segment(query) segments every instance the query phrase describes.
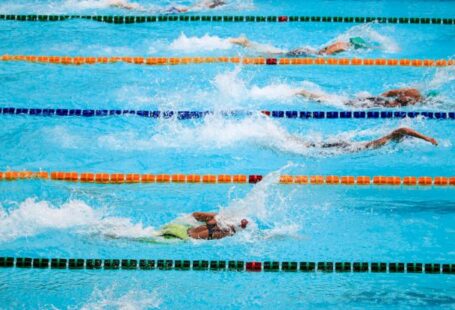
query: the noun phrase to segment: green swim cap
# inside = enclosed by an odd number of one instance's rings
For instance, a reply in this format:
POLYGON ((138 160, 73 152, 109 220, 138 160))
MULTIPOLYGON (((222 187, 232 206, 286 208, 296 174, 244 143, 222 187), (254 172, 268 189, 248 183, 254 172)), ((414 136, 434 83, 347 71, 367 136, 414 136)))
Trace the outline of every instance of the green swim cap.
POLYGON ((431 90, 426 93, 426 97, 435 97, 439 95, 439 92, 436 90, 431 90))
POLYGON ((360 37, 351 37, 349 40, 350 43, 355 49, 368 48, 368 46, 369 46, 365 40, 360 37))

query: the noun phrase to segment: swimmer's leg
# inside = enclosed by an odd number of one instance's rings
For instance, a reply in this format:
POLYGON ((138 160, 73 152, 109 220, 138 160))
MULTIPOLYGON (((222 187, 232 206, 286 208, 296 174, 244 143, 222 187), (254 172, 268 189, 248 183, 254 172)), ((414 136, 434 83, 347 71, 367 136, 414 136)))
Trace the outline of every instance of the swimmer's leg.
POLYGON ((295 93, 295 95, 301 96, 306 98, 310 100, 313 100, 319 102, 327 102, 328 100, 327 96, 320 94, 313 93, 304 89, 302 89, 295 93))
POLYGON ((405 137, 414 137, 428 142, 434 145, 438 145, 437 141, 434 138, 426 136, 412 129, 408 128, 400 128, 395 130, 389 134, 383 137, 376 140, 371 141, 363 145, 363 149, 376 149, 381 147, 387 144, 392 141, 393 142, 400 142, 405 137))

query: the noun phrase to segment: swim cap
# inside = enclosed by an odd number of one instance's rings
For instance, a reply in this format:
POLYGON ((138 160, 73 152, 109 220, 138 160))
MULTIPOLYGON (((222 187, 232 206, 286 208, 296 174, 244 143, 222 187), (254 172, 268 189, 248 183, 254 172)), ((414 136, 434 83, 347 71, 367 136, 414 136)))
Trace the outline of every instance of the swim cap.
POLYGON ((431 90, 426 93, 426 97, 435 97, 440 94, 439 93, 437 90, 436 90, 431 90))
POLYGON ((349 40, 350 43, 355 49, 368 48, 368 46, 369 46, 365 40, 360 37, 351 37, 349 40))
POLYGON ((248 223, 249 223, 248 220, 244 219, 242 219, 240 225, 243 229, 247 227, 248 223))

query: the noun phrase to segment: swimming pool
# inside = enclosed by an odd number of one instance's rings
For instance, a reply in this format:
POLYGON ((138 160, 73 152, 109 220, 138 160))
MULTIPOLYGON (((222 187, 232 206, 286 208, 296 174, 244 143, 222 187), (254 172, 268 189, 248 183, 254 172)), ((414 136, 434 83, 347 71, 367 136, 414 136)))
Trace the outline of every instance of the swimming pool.
MULTIPOLYGON (((257 184, 91 184, 45 180, 0 181, 0 256, 27 257, 102 258, 271 261, 410 262, 454 263, 455 200, 452 186, 325 186, 277 184, 277 175, 454 176, 453 133, 455 121, 419 118, 363 119, 304 119, 270 118, 255 112, 248 116, 226 117, 216 113, 200 119, 186 120, 129 116, 115 117, 53 117, 1 114, 1 171, 66 171, 120 173, 246 174, 268 176, 257 184), (201 210, 240 215, 252 219, 251 227, 233 237, 215 241, 148 243, 132 241, 127 238, 148 237, 158 228, 180 216, 201 210), (359 153, 305 147, 289 138, 292 134, 312 141, 367 140, 381 136, 400 126, 409 126, 438 140, 439 147, 414 139, 359 153)), ((69 66, 23 62, 0 62, 0 107, 66 109, 91 109, 215 111, 246 110, 366 111, 342 105, 343 100, 363 93, 378 94, 396 87, 417 87, 424 92, 435 90, 439 93, 430 103, 393 110, 455 112, 454 67, 330 66, 256 66, 225 64, 207 64, 172 66, 142 66, 123 63, 100 65, 69 66), (302 88, 333 94, 331 102, 323 104, 294 96, 302 88)), ((121 308, 125 309, 168 308, 277 308, 455 307, 453 275, 370 273, 263 273, 212 271, 71 270, 0 268, 0 298, 3 308, 121 308)), ((337 38, 360 36, 375 44, 376 49, 350 51, 337 57, 416 59, 451 59, 455 53, 453 25, 318 23, 152 23, 119 25, 76 19, 52 23, 0 21, 0 54, 23 55, 100 56, 256 56, 260 53, 230 45, 226 38, 244 35, 255 42, 287 50, 301 46, 320 47, 337 38)), ((453 3, 418 1, 269 1, 237 2, 224 9, 199 14, 242 15, 431 17, 452 18, 453 3)), ((0 14, 94 14, 105 15, 134 14, 107 7, 106 1, 2 1, 0 14)), ((170 5, 167 1, 137 1, 151 10, 170 5)))

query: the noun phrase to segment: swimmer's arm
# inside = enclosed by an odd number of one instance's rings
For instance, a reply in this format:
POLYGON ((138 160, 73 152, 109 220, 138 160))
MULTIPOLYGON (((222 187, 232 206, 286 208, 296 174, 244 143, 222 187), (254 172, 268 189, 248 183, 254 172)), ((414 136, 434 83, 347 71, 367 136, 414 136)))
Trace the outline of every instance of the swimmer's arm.
POLYGON ((408 136, 418 138, 433 144, 433 145, 437 146, 438 142, 433 138, 422 134, 412 129, 408 128, 400 128, 395 130, 391 133, 381 138, 372 141, 365 144, 364 147, 367 149, 376 149, 381 147, 392 141, 398 142, 404 137, 408 136))
POLYGON ((217 214, 212 212, 195 212, 191 214, 197 221, 204 222, 208 222, 214 219, 217 214))
POLYGON ((349 49, 350 48, 350 44, 345 42, 337 42, 335 43, 330 45, 322 49, 317 53, 319 54, 330 55, 345 51, 349 49))
POLYGON ((316 94, 306 90, 302 89, 297 92, 296 93, 297 96, 301 96, 311 100, 320 101, 325 101, 326 99, 327 98, 323 95, 316 94))
POLYGON ((229 41, 232 44, 238 45, 246 48, 250 48, 252 46, 250 41, 245 37, 239 37, 235 38, 230 38, 229 41))

